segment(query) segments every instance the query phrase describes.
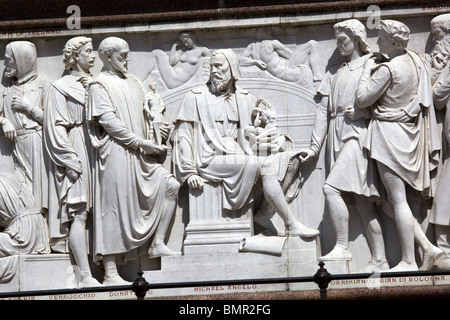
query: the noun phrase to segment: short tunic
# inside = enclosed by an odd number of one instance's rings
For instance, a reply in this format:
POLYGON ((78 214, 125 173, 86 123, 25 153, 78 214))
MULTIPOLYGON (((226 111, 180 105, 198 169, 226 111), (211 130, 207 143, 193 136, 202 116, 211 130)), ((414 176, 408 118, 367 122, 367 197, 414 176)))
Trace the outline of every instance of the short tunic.
POLYGON ((402 55, 398 56, 383 64, 378 68, 388 68, 389 76, 384 79, 377 79, 378 72, 375 72, 371 79, 362 78, 357 93, 357 101, 366 102, 375 97, 376 103, 373 109, 373 118, 369 127, 369 133, 364 144, 373 159, 382 163, 394 171, 410 186, 416 190, 422 192, 425 197, 433 194, 431 171, 436 169, 439 159, 439 154, 441 147, 438 135, 434 110, 432 103, 430 80, 426 67, 418 55, 410 50, 402 55))
MULTIPOLYGON (((343 65, 335 72, 328 72, 318 91, 322 96, 328 96, 328 103, 326 112, 319 112, 316 120, 318 123, 328 121, 327 142, 327 173, 326 183, 343 192, 349 192, 373 198, 380 198, 380 185, 376 165, 363 147, 363 142, 367 133, 368 120, 370 116, 369 110, 360 109, 355 103, 355 94, 364 65, 368 58, 368 54, 343 65), (343 113, 347 107, 352 107, 354 112, 354 120, 352 120, 343 113)), ((315 130, 312 141, 316 148, 324 143, 325 137, 323 130, 315 130)), ((325 126, 321 124, 318 128, 325 126)))

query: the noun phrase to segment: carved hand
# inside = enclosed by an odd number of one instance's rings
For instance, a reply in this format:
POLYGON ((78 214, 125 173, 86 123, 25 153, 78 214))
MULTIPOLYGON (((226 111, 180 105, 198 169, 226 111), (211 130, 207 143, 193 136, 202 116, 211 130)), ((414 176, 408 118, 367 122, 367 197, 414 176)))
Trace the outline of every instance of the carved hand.
POLYGON ((192 175, 188 178, 187 182, 189 187, 193 189, 202 189, 204 184, 207 181, 201 177, 197 175, 192 175))
POLYGON ((75 181, 78 179, 81 174, 81 173, 76 171, 72 169, 67 169, 66 171, 66 175, 71 179, 75 181))
POLYGON ((256 60, 256 64, 261 70, 265 70, 266 68, 266 63, 262 62, 263 61, 256 60))
POLYGON ((354 116, 355 114, 353 106, 349 106, 345 108, 344 112, 345 116, 347 116, 350 120, 354 120, 354 116))
POLYGON ((301 162, 305 162, 310 160, 311 158, 315 157, 316 153, 311 149, 304 149, 306 150, 301 150, 299 153, 299 157, 301 161, 301 162))
POLYGON ((379 53, 372 53, 371 57, 367 60, 364 66, 364 73, 370 73, 378 67, 380 63, 386 61, 386 57, 379 53))
POLYGON ((89 85, 89 84, 92 80, 92 77, 88 76, 84 76, 80 77, 77 81, 78 81, 82 84, 85 89, 87 89, 89 85))
POLYGON ((142 146, 141 146, 144 151, 148 154, 153 155, 158 155, 163 153, 168 150, 167 146, 163 145, 157 145, 150 140, 144 140, 142 146))
POLYGON ((33 107, 32 105, 27 102, 25 98, 22 98, 18 96, 14 96, 12 99, 12 108, 16 110, 20 110, 28 112, 30 112, 33 107))
POLYGON ((17 135, 16 136, 16 131, 14 127, 10 121, 5 118, 3 118, 1 122, 3 131, 6 138, 14 142, 15 142, 17 135))

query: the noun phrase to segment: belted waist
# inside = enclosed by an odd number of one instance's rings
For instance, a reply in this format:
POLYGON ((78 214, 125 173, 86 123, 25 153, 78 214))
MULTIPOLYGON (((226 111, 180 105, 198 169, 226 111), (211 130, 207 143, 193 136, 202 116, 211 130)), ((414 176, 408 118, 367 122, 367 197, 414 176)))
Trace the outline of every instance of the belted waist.
POLYGON ((28 129, 20 129, 16 130, 16 132, 17 136, 21 136, 43 130, 42 129, 42 127, 40 126, 37 127, 28 129))
POLYGON ((407 113, 404 109, 402 109, 391 111, 386 108, 380 107, 376 109, 373 110, 373 119, 375 119, 379 121, 389 122, 410 123, 415 123, 417 119, 417 116, 412 116, 407 113), (380 109, 383 110, 384 111, 380 112, 380 109))
POLYGON ((337 113, 333 112, 330 114, 331 118, 335 118, 341 116, 345 116, 345 113, 343 112, 339 112, 337 113))
POLYGON ((84 122, 80 123, 78 123, 70 124, 68 127, 69 131, 70 130, 74 128, 81 127, 86 127, 86 123, 84 122))

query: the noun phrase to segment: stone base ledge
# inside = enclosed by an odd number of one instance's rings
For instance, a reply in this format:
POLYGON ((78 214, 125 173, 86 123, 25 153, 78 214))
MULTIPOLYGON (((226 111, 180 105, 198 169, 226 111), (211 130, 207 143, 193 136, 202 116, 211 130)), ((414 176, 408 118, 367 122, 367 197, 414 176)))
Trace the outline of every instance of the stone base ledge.
MULTIPOLYGON (((412 299, 425 300, 444 299, 448 300, 450 297, 450 284, 446 285, 425 285, 402 287, 383 287, 379 289, 358 288, 338 289, 331 289, 327 291, 327 300, 379 300, 412 299)), ((219 294, 192 295, 182 296, 158 297, 147 297, 148 300, 245 300, 321 300, 319 288, 311 290, 287 290, 260 292, 239 292, 219 294)))
POLYGON ((76 279, 76 275, 69 254, 36 254, 34 255, 22 255, 4 258, 1 259, 15 258, 15 265, 11 267, 15 274, 13 278, 7 282, 0 283, 0 292, 14 292, 40 290, 65 289, 77 288, 76 279))

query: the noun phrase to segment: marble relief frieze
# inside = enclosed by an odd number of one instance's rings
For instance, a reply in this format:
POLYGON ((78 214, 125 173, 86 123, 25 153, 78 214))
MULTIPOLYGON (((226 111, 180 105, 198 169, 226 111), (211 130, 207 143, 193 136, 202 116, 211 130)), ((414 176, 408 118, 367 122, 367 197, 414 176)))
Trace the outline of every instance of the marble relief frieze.
POLYGON ((8 284, 20 273, 20 255, 65 259, 77 271, 76 288, 129 284, 138 269, 160 281, 168 278, 188 281, 226 277, 236 278, 260 276, 312 275, 321 260, 338 273, 448 270, 450 258, 449 241, 450 220, 447 208, 448 134, 450 17, 448 13, 381 17, 375 26, 372 20, 345 17, 323 18, 321 25, 304 22, 228 28, 179 27, 163 31, 124 32, 120 28, 97 32, 51 33, 0 37, 3 72, 0 117, 0 284, 8 284))

